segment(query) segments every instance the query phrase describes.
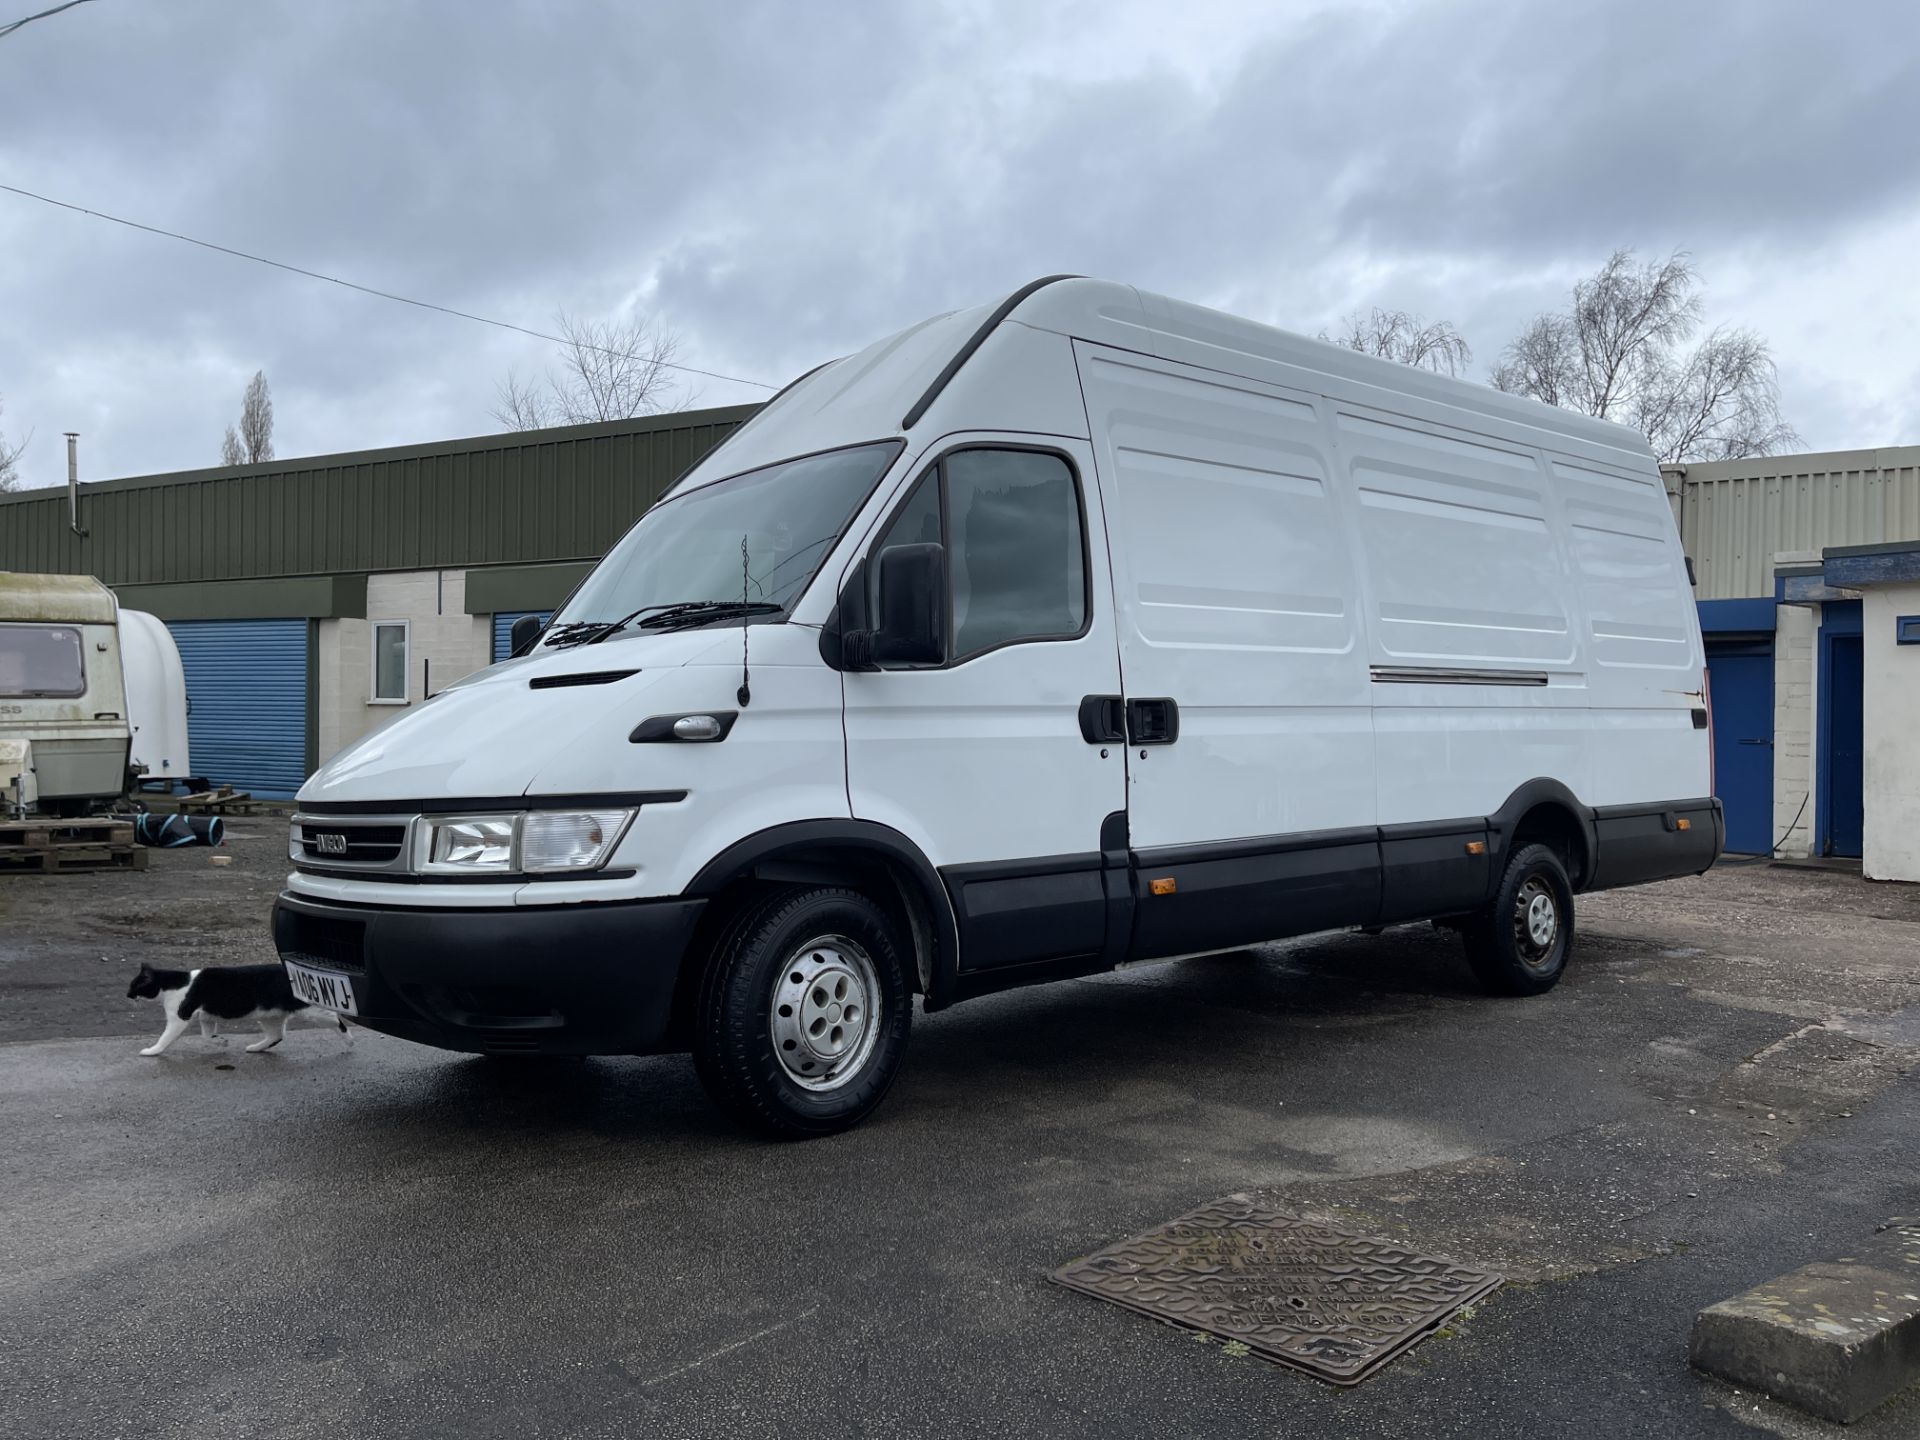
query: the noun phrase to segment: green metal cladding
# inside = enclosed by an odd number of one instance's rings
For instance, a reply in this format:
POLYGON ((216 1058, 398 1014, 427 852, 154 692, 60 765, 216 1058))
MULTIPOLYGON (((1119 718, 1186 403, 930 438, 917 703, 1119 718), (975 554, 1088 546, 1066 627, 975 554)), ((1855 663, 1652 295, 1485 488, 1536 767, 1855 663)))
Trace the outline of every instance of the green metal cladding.
POLYGON ((0 571, 90 574, 113 587, 588 560, 600 556, 676 478, 753 414, 755 406, 735 406, 430 444, 83 484, 78 521, 86 537, 71 533, 64 487, 0 497, 0 571))

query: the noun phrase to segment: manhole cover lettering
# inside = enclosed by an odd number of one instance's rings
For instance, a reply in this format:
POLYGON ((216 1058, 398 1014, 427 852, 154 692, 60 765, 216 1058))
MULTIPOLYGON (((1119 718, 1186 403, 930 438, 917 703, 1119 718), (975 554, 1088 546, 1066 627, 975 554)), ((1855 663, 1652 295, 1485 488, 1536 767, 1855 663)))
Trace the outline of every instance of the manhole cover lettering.
POLYGON ((1202 1331, 1247 1345, 1254 1353, 1338 1384, 1354 1385, 1447 1319, 1500 1285, 1500 1276, 1409 1251, 1392 1241, 1359 1236, 1254 1204, 1244 1196, 1231 1196, 1057 1270, 1053 1281, 1191 1331, 1202 1331))

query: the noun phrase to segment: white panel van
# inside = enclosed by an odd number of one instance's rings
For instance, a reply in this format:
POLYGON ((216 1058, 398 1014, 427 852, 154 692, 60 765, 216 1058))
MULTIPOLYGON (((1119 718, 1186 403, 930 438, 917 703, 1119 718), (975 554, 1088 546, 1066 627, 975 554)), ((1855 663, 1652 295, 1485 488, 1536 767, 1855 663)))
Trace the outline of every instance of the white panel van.
POLYGON ((733 1114, 777 1134, 818 1135, 851 1126, 877 1106, 902 1061, 916 993, 927 1011, 1003 988, 1326 929, 1437 920, 1460 930, 1472 970, 1497 994, 1544 992, 1568 963, 1576 893, 1704 871, 1719 853, 1701 642, 1682 551, 1653 456, 1632 431, 1111 283, 1056 276, 992 305, 935 318, 804 376, 681 479, 513 657, 451 688, 327 763, 302 790, 273 933, 299 992, 387 1033, 466 1052, 636 1054, 690 1050, 708 1091, 733 1114))

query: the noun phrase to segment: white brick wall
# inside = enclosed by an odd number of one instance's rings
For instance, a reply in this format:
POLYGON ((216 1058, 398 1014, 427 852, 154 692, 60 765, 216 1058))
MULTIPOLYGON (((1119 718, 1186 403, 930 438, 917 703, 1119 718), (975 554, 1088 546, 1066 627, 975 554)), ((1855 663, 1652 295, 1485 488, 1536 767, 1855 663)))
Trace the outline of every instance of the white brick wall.
POLYGON ((1864 873, 1872 879, 1920 881, 1920 723, 1920 646, 1895 644, 1897 616, 1920 614, 1920 583, 1869 587, 1863 591, 1864 730, 1863 785, 1865 800, 1863 857, 1864 873))
POLYGON ((1781 605, 1776 610, 1774 709, 1774 838, 1780 840, 1777 855, 1804 858, 1812 854, 1815 760, 1815 636, 1819 621, 1819 606, 1781 605))
POLYGON ((406 686, 410 704, 427 696, 429 683, 434 693, 491 662, 490 617, 465 614, 464 569, 372 575, 368 579, 367 618, 325 621, 320 625, 318 747, 321 761, 404 712, 406 707, 370 704, 372 669, 372 626, 376 621, 404 620, 411 624, 406 686))

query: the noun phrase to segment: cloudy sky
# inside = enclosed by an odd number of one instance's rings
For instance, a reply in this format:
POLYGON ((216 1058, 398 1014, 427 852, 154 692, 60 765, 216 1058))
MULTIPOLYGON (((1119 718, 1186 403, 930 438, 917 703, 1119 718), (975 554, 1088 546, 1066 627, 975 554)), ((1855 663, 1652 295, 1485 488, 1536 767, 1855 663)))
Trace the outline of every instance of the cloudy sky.
MULTIPOLYGON (((1618 246, 1694 253, 1712 321, 1750 325, 1773 342, 1786 414, 1812 450, 1920 442, 1920 9, 1908 0, 1615 0, 1611 3, 1126 0, 626 4, 95 0, 0 39, 0 182, 387 290, 543 329, 559 308, 594 317, 635 309, 675 329, 687 364, 773 384, 901 326, 1058 270, 1112 277, 1311 333, 1366 305, 1409 308, 1459 325, 1482 376, 1515 330, 1618 246)), ((340 289, 0 192, 0 431, 33 441, 21 462, 26 484, 64 480, 63 430, 82 431, 83 474, 93 479, 209 465, 255 368, 271 379, 283 456, 490 433, 498 379, 552 363, 543 342, 340 289)), ((764 395, 747 385, 691 377, 702 405, 764 395)), ((52 0, 0 0, 2 23, 52 0)))

